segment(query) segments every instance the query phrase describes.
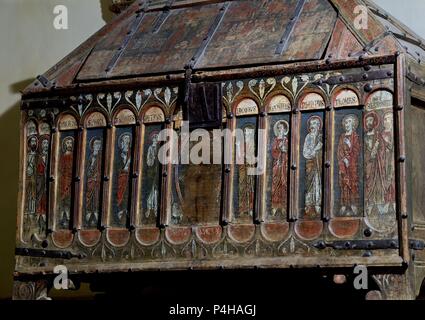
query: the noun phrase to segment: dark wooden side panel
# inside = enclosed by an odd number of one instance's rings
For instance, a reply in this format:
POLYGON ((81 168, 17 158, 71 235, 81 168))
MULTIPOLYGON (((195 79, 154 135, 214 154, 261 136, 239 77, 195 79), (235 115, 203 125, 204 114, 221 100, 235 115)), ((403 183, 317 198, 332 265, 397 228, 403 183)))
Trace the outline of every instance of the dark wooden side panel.
POLYGON ((423 125, 425 121, 425 102, 421 102, 413 99, 411 107, 406 111, 406 122, 411 124, 405 127, 406 133, 406 142, 407 154, 409 157, 409 162, 411 166, 411 180, 409 189, 415 191, 411 193, 412 199, 413 222, 419 224, 425 225, 425 211, 423 207, 423 199, 425 199, 425 188, 423 188, 423 181, 425 181, 425 149, 423 144, 420 139, 425 136, 425 126, 423 125))

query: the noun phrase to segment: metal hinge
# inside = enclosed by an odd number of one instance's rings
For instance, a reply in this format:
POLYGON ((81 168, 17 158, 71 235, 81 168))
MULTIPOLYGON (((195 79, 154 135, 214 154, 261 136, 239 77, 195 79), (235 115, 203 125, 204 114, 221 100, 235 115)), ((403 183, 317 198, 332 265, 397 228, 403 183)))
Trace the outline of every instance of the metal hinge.
POLYGON ((69 251, 52 250, 48 250, 31 248, 15 248, 15 255, 20 256, 44 257, 49 258, 53 258, 70 259, 75 258, 82 259, 86 257, 86 255, 81 253, 80 254, 76 254, 69 251))
POLYGON ((397 239, 390 239, 388 240, 362 240, 340 241, 335 241, 331 242, 319 241, 314 243, 313 246, 319 249, 324 249, 329 247, 338 250, 369 250, 392 249, 399 249, 399 244, 397 239))
POLYGON ((369 81, 387 79, 394 77, 394 72, 390 69, 383 69, 381 70, 371 71, 362 73, 350 74, 341 75, 337 76, 330 77, 325 80, 322 79, 315 82, 315 84, 320 84, 325 83, 331 85, 351 83, 369 81))
POLYGON ((53 86, 53 85, 51 81, 49 79, 42 75, 40 75, 35 78, 41 83, 43 87, 48 88, 54 87, 53 86))
POLYGON ((413 250, 424 250, 425 248, 425 241, 421 240, 413 239, 409 239, 409 247, 413 250))
MULTIPOLYGON (((386 240, 362 240, 340 241, 326 242, 322 240, 314 243, 313 246, 319 249, 332 248, 336 250, 368 250, 391 249, 399 249, 399 243, 397 239, 388 239, 386 240)), ((409 247, 413 250, 425 250, 425 241, 421 240, 413 239, 409 239, 409 247)))

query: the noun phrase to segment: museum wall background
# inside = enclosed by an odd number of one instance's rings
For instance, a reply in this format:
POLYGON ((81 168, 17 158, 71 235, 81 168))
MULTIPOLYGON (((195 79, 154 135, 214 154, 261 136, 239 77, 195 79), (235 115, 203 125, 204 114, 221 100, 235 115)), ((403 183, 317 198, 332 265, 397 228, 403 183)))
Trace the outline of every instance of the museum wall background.
POLYGON ((104 25, 106 21, 110 20, 112 15, 108 10, 109 0, 102 1, 98 0, 0 0, 0 165, 0 212, 1 216, 0 225, 0 299, 11 296, 14 258, 16 216, 18 181, 19 141, 19 110, 20 90, 24 89, 36 76, 43 73, 65 56, 86 39, 104 25), (53 10, 58 3, 67 6, 69 17, 69 30, 56 30, 53 26, 54 15, 53 10))
MULTIPOLYGON (((36 75, 41 74, 60 60, 112 18, 112 14, 108 10, 111 0, 0 0, 0 179, 0 300, 11 296, 14 258, 16 216, 18 181, 19 145, 19 109, 20 91, 33 80, 36 75), (69 30, 56 30, 53 26, 54 15, 53 10, 56 5, 64 5, 68 7, 69 21, 69 30)), ((408 5, 397 0, 375 0, 378 4, 399 18, 420 35, 425 38, 425 24, 421 15, 425 9, 425 0, 409 0, 408 5)))

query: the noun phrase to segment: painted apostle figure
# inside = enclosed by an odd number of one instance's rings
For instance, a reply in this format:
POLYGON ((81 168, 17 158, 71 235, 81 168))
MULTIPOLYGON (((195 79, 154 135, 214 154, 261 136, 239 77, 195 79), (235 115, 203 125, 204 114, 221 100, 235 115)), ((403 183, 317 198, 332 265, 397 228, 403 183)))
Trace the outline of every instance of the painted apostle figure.
MULTIPOLYGON (((255 176, 252 174, 250 174, 250 168, 251 170, 255 167, 252 160, 255 155, 255 126, 252 124, 247 124, 243 129, 243 134, 245 146, 244 151, 245 152, 244 157, 245 160, 243 164, 239 166, 239 216, 244 215, 253 216, 254 204, 255 180, 255 176)), ((240 156, 242 152, 242 148, 241 147, 237 145, 237 151, 240 156)))
POLYGON ((37 222, 40 234, 46 230, 46 223, 47 201, 47 175, 48 157, 50 141, 48 136, 42 136, 39 141, 39 152, 37 162, 37 169, 36 167, 37 177, 36 181, 37 189, 37 205, 36 210, 37 218, 37 222))
POLYGON ((358 127, 359 121, 357 116, 353 114, 349 114, 344 117, 342 121, 343 128, 345 132, 340 135, 338 145, 337 154, 339 173, 339 182, 341 193, 341 202, 340 215, 343 216, 357 215, 358 211, 359 195, 359 180, 358 169, 361 146, 359 136, 356 131, 358 127))
POLYGON ((118 211, 116 217, 116 221, 118 224, 125 225, 128 213, 128 201, 129 178, 131 159, 131 135, 128 133, 124 133, 119 137, 118 142, 119 153, 118 166, 119 169, 117 183, 118 183, 117 196, 117 207, 118 211))
POLYGON ((87 163, 86 168, 87 179, 86 180, 86 192, 85 190, 86 207, 85 222, 87 227, 96 227, 98 220, 100 205, 100 194, 101 180, 102 158, 102 140, 98 137, 93 137, 90 142, 90 152, 87 163))
POLYGON ((275 123, 273 130, 275 137, 272 144, 272 155, 273 161, 272 170, 273 174, 272 179, 272 216, 276 216, 279 211, 281 215, 286 214, 287 200, 287 174, 288 152, 288 140, 289 126, 288 122, 284 120, 281 120, 275 123))
POLYGON ((74 138, 70 136, 63 138, 62 145, 62 152, 60 158, 60 173, 61 173, 59 189, 60 189, 60 217, 59 223, 61 227, 66 228, 69 226, 70 219, 71 203, 72 191, 73 169, 74 147, 74 138))
POLYGON ((28 143, 26 173, 26 209, 25 211, 28 215, 35 216, 36 208, 36 165, 38 144, 38 140, 36 136, 29 136, 27 143, 28 143))
POLYGON ((306 160, 305 171, 306 169, 306 174, 305 205, 305 218, 316 218, 320 216, 321 212, 322 192, 321 193, 322 185, 321 177, 322 171, 322 151, 323 147, 322 122, 321 118, 317 116, 311 116, 308 121, 308 133, 305 139, 303 149, 303 156, 306 160))
POLYGON ((384 114, 383 119, 383 126, 382 139, 384 150, 384 165, 383 165, 385 194, 384 196, 385 204, 383 213, 388 213, 390 209, 395 210, 395 176, 394 145, 393 120, 393 115, 392 111, 389 111, 384 114))
POLYGON ((376 210, 380 211, 384 201, 383 160, 383 145, 380 132, 379 131, 379 117, 377 113, 373 111, 370 111, 364 117, 364 123, 365 133, 364 137, 365 159, 365 196, 366 212, 369 216, 372 212, 372 210, 376 210))
POLYGON ((151 185, 149 188, 149 194, 147 198, 147 207, 145 213, 145 217, 148 218, 152 215, 156 217, 158 210, 158 197, 159 193, 158 186, 159 162, 157 158, 158 156, 158 131, 153 131, 150 136, 151 144, 148 149, 146 161, 147 165, 147 183, 151 185))

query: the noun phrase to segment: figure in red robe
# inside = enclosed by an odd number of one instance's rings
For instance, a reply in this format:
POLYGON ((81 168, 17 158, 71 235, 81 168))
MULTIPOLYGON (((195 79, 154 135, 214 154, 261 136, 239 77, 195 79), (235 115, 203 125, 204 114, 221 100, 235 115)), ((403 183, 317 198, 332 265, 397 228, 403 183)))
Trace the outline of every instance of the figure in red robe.
POLYGON ((86 165, 86 189, 85 194, 86 208, 85 219, 84 223, 86 227, 96 227, 98 222, 99 213, 100 205, 101 177, 102 163, 102 139, 99 137, 94 137, 90 142, 90 153, 88 157, 88 161, 86 165))
POLYGON ((352 113, 343 118, 342 124, 345 132, 340 135, 337 152, 338 165, 339 171, 339 183, 341 194, 341 204, 340 215, 343 216, 357 215, 358 211, 357 207, 359 202, 359 180, 358 169, 361 146, 359 136, 356 132, 359 122, 358 117, 352 113))
POLYGON ((47 201, 47 173, 48 157, 50 141, 50 136, 42 136, 39 141, 39 153, 37 161, 36 171, 37 177, 36 181, 37 187, 37 209, 36 207, 37 221, 40 235, 46 230, 46 223, 47 201))
POLYGON ((281 120, 274 125, 274 131, 275 137, 272 146, 272 153, 273 163, 272 170, 273 174, 272 179, 272 216, 276 216, 279 212, 282 216, 286 214, 287 202, 287 173, 288 151, 288 139, 289 125, 287 121, 281 120))
POLYGON ((59 187, 60 195, 60 206, 59 204, 60 211, 59 224, 62 228, 66 228, 69 226, 70 218, 71 202, 72 190, 73 168, 73 161, 74 153, 73 155, 74 145, 74 138, 70 136, 63 138, 62 145, 62 152, 60 158, 60 183, 59 187))
POLYGON ((128 213, 128 198, 129 176, 131 160, 131 136, 129 133, 125 133, 118 138, 119 155, 119 170, 117 180, 117 209, 116 222, 118 225, 125 226, 128 213))

